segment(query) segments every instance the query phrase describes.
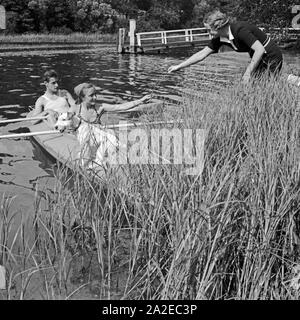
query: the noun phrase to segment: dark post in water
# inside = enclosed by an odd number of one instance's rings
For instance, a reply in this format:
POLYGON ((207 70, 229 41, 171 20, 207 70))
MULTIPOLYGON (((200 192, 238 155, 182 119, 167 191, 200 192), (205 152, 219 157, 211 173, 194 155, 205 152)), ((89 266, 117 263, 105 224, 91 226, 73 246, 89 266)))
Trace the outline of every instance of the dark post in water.
POLYGON ((117 47, 118 53, 124 53, 125 49, 124 47, 125 45, 125 30, 127 29, 123 28, 119 28, 118 41, 118 49, 117 47))

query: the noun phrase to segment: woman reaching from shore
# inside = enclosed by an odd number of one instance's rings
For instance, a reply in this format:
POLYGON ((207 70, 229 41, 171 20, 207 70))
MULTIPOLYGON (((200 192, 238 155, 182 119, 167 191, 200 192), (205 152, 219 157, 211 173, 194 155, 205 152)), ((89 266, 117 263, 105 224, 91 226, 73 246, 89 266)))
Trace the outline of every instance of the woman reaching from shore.
POLYGON ((250 78, 254 76, 257 77, 267 72, 269 74, 276 74, 281 70, 283 61, 282 54, 279 48, 270 37, 257 27, 256 26, 246 22, 231 22, 227 15, 217 9, 204 17, 204 24, 212 38, 208 45, 203 49, 193 55, 185 61, 177 65, 171 66, 168 70, 169 73, 174 72, 187 67, 193 64, 200 62, 213 53, 217 53, 222 45, 229 45, 234 51, 241 52, 248 52, 251 58, 251 60, 242 78, 243 82, 245 83, 249 82, 250 78))

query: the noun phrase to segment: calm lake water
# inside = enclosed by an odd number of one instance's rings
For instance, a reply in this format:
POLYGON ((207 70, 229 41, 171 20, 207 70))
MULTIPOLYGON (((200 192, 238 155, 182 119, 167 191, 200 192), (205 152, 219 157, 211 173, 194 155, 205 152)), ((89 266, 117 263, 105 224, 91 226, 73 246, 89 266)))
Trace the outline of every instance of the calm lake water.
MULTIPOLYGON (((24 117, 39 96, 43 94, 44 88, 41 84, 44 71, 49 68, 57 70, 60 76, 60 87, 69 90, 72 94, 74 86, 82 82, 92 82, 97 86, 99 94, 103 95, 106 99, 116 99, 117 104, 139 98, 152 91, 165 99, 176 100, 180 99, 180 89, 193 86, 204 92, 226 82, 239 77, 246 66, 248 59, 247 55, 231 53, 225 53, 208 58, 205 62, 171 75, 166 72, 169 66, 178 63, 190 55, 193 51, 183 51, 176 53, 145 55, 118 55, 113 47, 97 50, 96 52, 87 50, 63 52, 47 51, 0 55, 0 66, 1 70, 0 83, 0 120, 24 117), (7 107, 6 105, 17 105, 7 107)), ((54 181, 52 170, 53 162, 49 160, 39 147, 35 145, 29 138, 20 138, 16 139, 0 139, 0 203, 3 196, 15 196, 13 203, 13 209, 26 215, 31 211, 35 190, 51 191, 54 181)), ((284 55, 289 69, 299 74, 300 54, 289 53, 284 55)), ((25 132, 24 123, 16 123, 0 126, 0 134, 25 132)), ((118 119, 112 118, 106 118, 107 122, 114 122, 118 119)))

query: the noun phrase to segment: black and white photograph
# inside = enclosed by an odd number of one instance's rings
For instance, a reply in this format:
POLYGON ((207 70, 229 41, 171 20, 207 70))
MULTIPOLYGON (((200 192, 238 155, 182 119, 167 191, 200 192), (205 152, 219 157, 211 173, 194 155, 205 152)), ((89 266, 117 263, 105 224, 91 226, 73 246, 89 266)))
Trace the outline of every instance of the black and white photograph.
POLYGON ((146 316, 181 315, 187 318, 201 317, 201 301, 300 300, 300 0, 0 0, 0 300, 88 301, 93 303, 89 309, 97 319, 106 316, 126 319, 146 316))

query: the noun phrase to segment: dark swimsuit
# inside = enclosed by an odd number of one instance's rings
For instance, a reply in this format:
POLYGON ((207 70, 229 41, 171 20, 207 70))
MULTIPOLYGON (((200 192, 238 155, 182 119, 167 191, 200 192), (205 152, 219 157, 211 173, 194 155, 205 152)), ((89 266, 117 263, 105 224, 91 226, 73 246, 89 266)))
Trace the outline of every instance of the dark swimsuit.
POLYGON ((230 23, 230 29, 234 38, 233 41, 235 48, 228 43, 222 42, 221 41, 220 37, 213 38, 208 45, 214 52, 218 52, 219 48, 223 45, 229 45, 233 49, 238 52, 248 52, 252 59, 254 52, 251 48, 255 41, 260 41, 263 45, 265 49, 266 53, 264 53, 261 60, 254 73, 254 75, 259 75, 266 71, 273 73, 277 73, 281 70, 282 66, 283 59, 281 51, 274 41, 267 36, 265 32, 264 32, 254 25, 242 21, 238 22, 230 23))

